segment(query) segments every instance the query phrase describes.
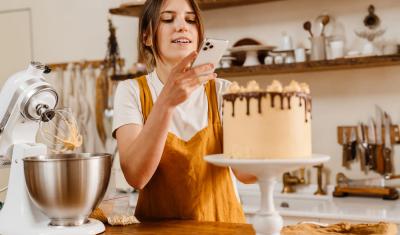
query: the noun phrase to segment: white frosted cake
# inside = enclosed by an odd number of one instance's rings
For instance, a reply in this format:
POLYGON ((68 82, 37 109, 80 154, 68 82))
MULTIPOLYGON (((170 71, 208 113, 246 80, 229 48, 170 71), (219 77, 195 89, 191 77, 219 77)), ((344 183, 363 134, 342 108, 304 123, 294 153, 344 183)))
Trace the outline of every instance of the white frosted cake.
POLYGON ((310 90, 307 84, 293 81, 287 86, 283 87, 279 81, 274 80, 266 89, 262 90, 256 82, 252 81, 248 83, 247 87, 241 87, 235 82, 231 85, 223 96, 223 146, 224 155, 232 158, 255 159, 300 158, 304 158, 311 157, 311 101, 310 90))

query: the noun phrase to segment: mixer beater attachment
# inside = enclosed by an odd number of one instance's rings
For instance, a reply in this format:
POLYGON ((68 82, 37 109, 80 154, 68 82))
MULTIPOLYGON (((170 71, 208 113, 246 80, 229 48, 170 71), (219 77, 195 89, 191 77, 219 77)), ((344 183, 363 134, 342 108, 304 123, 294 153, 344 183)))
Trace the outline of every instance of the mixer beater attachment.
POLYGON ((48 149, 54 153, 63 153, 75 150, 81 146, 83 141, 82 136, 80 133, 78 124, 70 108, 65 108, 63 109, 59 109, 53 110, 52 118, 46 118, 48 114, 44 113, 42 119, 39 123, 39 133, 42 138, 43 142, 47 145, 48 149))

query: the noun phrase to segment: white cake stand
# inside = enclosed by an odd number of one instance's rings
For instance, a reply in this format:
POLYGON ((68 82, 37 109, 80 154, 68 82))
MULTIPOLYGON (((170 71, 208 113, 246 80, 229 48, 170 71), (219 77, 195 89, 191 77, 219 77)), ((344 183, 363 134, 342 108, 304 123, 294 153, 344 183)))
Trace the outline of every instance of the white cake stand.
POLYGON ((261 202, 260 209, 253 218, 253 225, 257 233, 257 234, 272 235, 279 235, 283 225, 283 219, 275 209, 273 196, 274 188, 276 181, 276 177, 280 177, 284 172, 311 165, 316 165, 327 161, 331 158, 328 155, 314 154, 309 158, 299 159, 269 159, 261 160, 231 159, 221 154, 216 154, 214 155, 209 155, 205 157, 205 161, 218 166, 230 167, 241 172, 255 175, 258 179, 258 183, 260 187, 261 195, 261 202))

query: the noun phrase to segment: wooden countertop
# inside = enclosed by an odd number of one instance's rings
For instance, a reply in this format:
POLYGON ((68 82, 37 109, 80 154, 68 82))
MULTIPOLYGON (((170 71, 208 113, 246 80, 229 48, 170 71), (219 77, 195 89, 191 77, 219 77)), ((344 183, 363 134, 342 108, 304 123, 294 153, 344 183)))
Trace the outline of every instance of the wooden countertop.
POLYGON ((101 234, 110 235, 117 235, 140 234, 172 234, 176 235, 191 234, 210 234, 229 235, 233 234, 244 235, 251 235, 255 234, 253 227, 249 224, 221 223, 223 222, 209 222, 187 221, 162 221, 160 222, 150 222, 134 224, 126 226, 106 226, 106 232, 101 234))

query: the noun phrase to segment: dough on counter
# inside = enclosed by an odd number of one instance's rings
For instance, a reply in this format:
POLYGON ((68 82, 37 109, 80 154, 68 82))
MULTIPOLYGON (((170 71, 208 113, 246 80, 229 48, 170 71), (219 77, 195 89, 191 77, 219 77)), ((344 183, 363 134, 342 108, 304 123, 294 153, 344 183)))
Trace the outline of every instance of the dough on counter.
POLYGON ((349 235, 397 235, 397 225, 390 223, 380 222, 373 224, 358 224, 342 223, 334 224, 327 226, 322 226, 314 224, 307 224, 307 223, 288 226, 284 227, 281 232, 281 235, 338 235, 342 234, 349 235))
POLYGON ((91 213, 89 217, 95 219, 100 220, 102 223, 107 224, 114 226, 128 225, 136 223, 140 223, 139 222, 133 214, 118 214, 112 212, 113 208, 110 208, 110 204, 105 206, 103 204, 103 209, 98 207, 91 213), (106 211, 110 212, 107 215, 106 211))

